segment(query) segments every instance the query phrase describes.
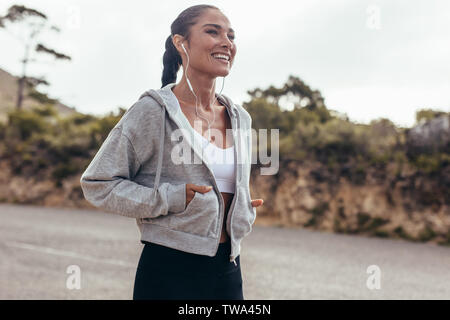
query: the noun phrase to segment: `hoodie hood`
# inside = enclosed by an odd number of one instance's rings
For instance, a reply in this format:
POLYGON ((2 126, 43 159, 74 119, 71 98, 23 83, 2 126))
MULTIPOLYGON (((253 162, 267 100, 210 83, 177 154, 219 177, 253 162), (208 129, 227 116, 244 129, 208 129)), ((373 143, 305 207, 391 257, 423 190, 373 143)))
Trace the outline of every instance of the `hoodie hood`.
MULTIPOLYGON (((162 88, 156 90, 152 89, 146 91, 138 98, 140 99, 146 96, 150 96, 156 100, 161 106, 166 108, 169 113, 174 115, 181 111, 181 109, 178 100, 172 90, 176 83, 170 83, 162 88)), ((238 113, 237 108, 234 104, 230 98, 223 94, 216 94, 217 98, 221 103, 225 105, 230 114, 234 117, 236 117, 238 113)))

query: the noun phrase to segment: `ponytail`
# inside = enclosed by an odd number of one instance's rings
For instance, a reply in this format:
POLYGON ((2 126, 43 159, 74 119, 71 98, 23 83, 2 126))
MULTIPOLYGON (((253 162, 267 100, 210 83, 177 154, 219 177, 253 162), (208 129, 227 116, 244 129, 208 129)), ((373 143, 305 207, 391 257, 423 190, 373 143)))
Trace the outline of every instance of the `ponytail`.
POLYGON ((165 52, 163 56, 163 63, 164 69, 163 67, 162 82, 162 87, 166 86, 167 84, 176 82, 178 70, 182 64, 182 60, 180 55, 173 44, 172 39, 172 34, 166 39, 165 46, 165 52))

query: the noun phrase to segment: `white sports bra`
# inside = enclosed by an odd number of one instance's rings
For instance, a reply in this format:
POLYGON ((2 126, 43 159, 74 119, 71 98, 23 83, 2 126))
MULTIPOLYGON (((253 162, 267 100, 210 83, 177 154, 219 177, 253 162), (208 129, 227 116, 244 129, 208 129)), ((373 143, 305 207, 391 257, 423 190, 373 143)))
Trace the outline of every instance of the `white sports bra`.
POLYGON ((204 156, 207 158, 214 175, 220 192, 235 193, 236 170, 236 166, 234 156, 234 146, 224 149, 218 147, 214 144, 209 142, 208 140, 195 130, 192 130, 196 133, 195 136, 201 141, 204 152, 204 156))

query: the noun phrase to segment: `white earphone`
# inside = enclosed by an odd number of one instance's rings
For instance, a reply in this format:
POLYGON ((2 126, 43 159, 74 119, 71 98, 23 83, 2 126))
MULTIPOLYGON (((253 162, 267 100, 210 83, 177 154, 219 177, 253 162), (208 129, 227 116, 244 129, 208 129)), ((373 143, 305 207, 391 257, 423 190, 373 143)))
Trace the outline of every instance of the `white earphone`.
MULTIPOLYGON (((211 133, 210 126, 211 124, 209 120, 203 117, 198 115, 197 108, 197 97, 187 76, 187 69, 189 65, 189 56, 185 48, 183 43, 181 43, 181 46, 186 54, 188 60, 187 65, 185 72, 185 76, 189 87, 191 91, 195 97, 196 101, 196 113, 197 117, 200 117, 206 120, 208 124, 208 135, 209 135, 208 139, 211 143, 211 133)), ((213 108, 213 119, 212 123, 214 123, 215 119, 215 113, 213 108)), ((223 89, 224 81, 222 83, 222 88, 219 94, 221 93, 223 89)), ((216 97, 212 105, 214 105, 214 104, 217 99, 217 97, 216 97)), ((223 78, 224 80, 226 79, 224 78, 223 78)))
MULTIPOLYGON (((189 80, 187 77, 187 76, 186 74, 186 79, 189 87, 192 92, 193 92, 193 89, 189 80)), ((189 57, 183 43, 181 43, 181 45, 189 60, 189 57)))

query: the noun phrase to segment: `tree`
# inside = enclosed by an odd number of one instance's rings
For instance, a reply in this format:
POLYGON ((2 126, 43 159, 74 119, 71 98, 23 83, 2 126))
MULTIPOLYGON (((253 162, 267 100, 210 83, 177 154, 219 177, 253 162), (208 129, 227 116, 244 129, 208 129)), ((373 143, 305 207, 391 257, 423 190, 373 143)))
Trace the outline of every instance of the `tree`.
MULTIPOLYGON (((35 93, 34 88, 38 85, 50 85, 43 77, 36 78, 38 77, 27 76, 26 72, 28 64, 37 60, 31 57, 33 47, 35 53, 46 53, 58 60, 71 60, 70 56, 58 52, 37 41, 38 36, 43 30, 48 29, 54 32, 60 32, 59 28, 53 25, 49 27, 47 25, 48 19, 45 14, 34 9, 19 5, 13 5, 8 10, 7 14, 3 16, 0 16, 0 28, 6 29, 6 23, 28 22, 27 28, 28 32, 25 38, 17 37, 22 43, 24 46, 24 55, 21 61, 22 65, 22 74, 18 81, 17 103, 16 105, 17 109, 21 109, 22 104, 24 97, 24 90, 25 86, 29 87, 35 93)), ((36 97, 36 93, 32 97, 36 97)))
POLYGON ((311 89, 307 84, 298 77, 290 75, 286 83, 280 89, 272 86, 266 89, 257 88, 246 92, 252 97, 250 103, 244 103, 244 107, 249 111, 252 117, 255 115, 254 128, 279 128, 282 135, 287 134, 292 131, 299 122, 308 123, 309 121, 324 123, 333 118, 330 112, 325 105, 324 100, 320 91, 311 89), (280 105, 282 98, 288 98, 294 101, 294 109, 291 111, 282 111, 280 105))
POLYGON ((299 78, 294 76, 290 75, 288 80, 286 84, 281 88, 276 88, 272 86, 265 90, 258 89, 247 91, 247 93, 253 98, 263 98, 267 99, 271 102, 279 105, 279 101, 281 97, 291 94, 299 99, 299 103, 295 105, 296 110, 298 108, 305 107, 310 110, 314 110, 318 108, 325 107, 324 100, 319 90, 313 90, 299 78))

